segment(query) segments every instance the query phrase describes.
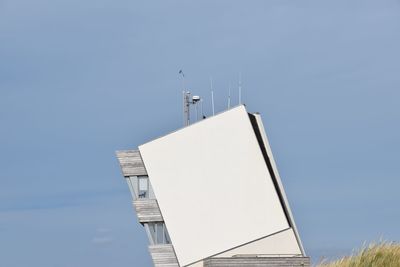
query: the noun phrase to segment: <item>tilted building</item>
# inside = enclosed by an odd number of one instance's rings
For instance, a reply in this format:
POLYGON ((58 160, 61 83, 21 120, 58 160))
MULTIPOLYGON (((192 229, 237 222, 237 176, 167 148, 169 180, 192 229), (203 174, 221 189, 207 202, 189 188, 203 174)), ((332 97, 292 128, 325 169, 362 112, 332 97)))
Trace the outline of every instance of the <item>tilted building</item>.
POLYGON ((149 250, 155 267, 176 267, 269 266, 310 266, 310 260, 305 254, 265 132, 260 115, 247 113, 245 106, 241 105, 188 126, 142 145, 136 150, 116 151, 125 178, 130 188, 138 220, 144 227, 149 239, 149 250))

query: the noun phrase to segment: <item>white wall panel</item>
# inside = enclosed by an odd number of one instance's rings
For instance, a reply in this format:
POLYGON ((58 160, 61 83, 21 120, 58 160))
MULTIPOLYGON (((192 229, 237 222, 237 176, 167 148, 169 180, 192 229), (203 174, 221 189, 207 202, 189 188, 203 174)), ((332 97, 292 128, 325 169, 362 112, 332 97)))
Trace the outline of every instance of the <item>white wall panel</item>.
POLYGON ((295 235, 293 229, 290 228, 277 234, 268 237, 234 249, 218 255, 217 257, 229 257, 241 255, 252 255, 271 256, 269 257, 278 256, 286 256, 301 255, 302 253, 299 246, 295 235))
POLYGON ((282 230, 289 227, 284 213, 244 106, 240 106, 140 146, 139 149, 147 171, 173 244, 180 265, 185 266, 197 261, 282 230))

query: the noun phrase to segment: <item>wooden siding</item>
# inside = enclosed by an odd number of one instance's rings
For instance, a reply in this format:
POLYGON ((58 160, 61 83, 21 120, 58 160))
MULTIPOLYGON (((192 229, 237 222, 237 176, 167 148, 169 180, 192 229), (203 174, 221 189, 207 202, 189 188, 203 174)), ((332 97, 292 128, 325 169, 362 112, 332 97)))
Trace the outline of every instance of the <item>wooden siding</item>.
POLYGON ((165 244, 161 245, 153 245, 149 246, 149 251, 151 255, 154 265, 154 267, 179 267, 179 265, 177 261, 173 247, 171 244, 165 244))
POLYGON ((134 176, 147 175, 147 171, 146 170, 139 151, 137 150, 126 150, 122 151, 117 151, 116 154, 120 164, 122 171, 122 172, 125 177, 130 176, 134 176))
POLYGON ((140 223, 151 222, 162 222, 163 220, 157 201, 158 200, 152 199, 138 199, 132 202, 135 208, 138 219, 140 223))
POLYGON ((310 257, 232 257, 230 258, 211 258, 204 260, 204 267, 244 267, 242 266, 251 267, 310 267, 310 257))

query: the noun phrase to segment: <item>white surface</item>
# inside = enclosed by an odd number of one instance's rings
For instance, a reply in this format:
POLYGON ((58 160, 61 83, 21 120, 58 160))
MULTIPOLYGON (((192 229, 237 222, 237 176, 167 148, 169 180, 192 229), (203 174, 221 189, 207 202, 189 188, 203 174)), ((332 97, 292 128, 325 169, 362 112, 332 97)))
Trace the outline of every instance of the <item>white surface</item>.
POLYGON ((284 231, 274 235, 251 243, 234 249, 218 255, 217 257, 231 257, 237 255, 253 254, 253 255, 257 254, 261 256, 271 257, 274 256, 289 256, 298 255, 302 254, 299 246, 296 239, 293 229, 290 228, 284 231))
POLYGON ((289 227, 246 111, 243 105, 235 108, 140 146, 139 149, 147 171, 173 244, 180 265, 185 266, 208 257, 271 234, 289 227))
MULTIPOLYGON (((228 257, 248 255, 255 256, 253 255, 257 254, 262 257, 266 257, 287 256, 287 257, 300 255, 301 253, 300 247, 298 245, 293 229, 290 228, 286 230, 272 236, 261 239, 256 241, 220 254, 214 257, 228 257), (267 252, 270 255, 266 255, 267 252)), ((203 262, 199 262, 189 266, 192 267, 203 267, 203 262)))

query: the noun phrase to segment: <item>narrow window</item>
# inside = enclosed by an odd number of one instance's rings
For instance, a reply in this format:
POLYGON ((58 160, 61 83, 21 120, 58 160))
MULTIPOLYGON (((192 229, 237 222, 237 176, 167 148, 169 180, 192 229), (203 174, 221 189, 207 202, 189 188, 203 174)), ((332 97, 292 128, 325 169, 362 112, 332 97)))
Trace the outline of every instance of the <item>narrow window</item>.
POLYGON ((148 198, 149 185, 148 181, 148 177, 138 177, 138 186, 139 192, 138 197, 141 198, 148 198))
POLYGON ((151 236, 152 242, 153 244, 157 244, 156 235, 156 227, 155 223, 150 223, 148 224, 149 228, 149 231, 151 236))
POLYGON ((164 224, 162 223, 158 223, 156 224, 157 232, 157 244, 162 244, 166 243, 164 241, 164 224))

